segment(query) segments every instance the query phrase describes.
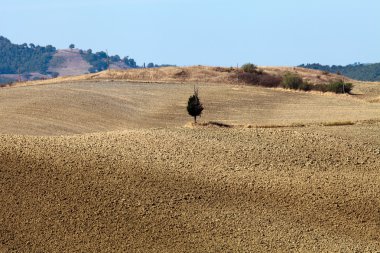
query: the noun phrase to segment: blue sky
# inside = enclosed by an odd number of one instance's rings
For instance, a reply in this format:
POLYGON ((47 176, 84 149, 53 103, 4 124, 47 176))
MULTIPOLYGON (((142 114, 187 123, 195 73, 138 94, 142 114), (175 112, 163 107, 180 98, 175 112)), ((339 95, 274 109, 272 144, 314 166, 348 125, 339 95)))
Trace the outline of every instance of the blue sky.
POLYGON ((59 0, 0 0, 0 35, 5 36, 15 43, 33 43, 43 45, 51 44, 59 48, 67 48, 70 43, 74 43, 79 49, 108 50, 110 54, 133 57, 139 65, 144 62, 167 63, 182 65, 211 65, 234 66, 249 62, 261 65, 297 65, 302 63, 347 64, 358 62, 371 63, 380 61, 380 0, 323 0, 313 1, 291 0, 238 0, 232 1, 214 0, 59 0))

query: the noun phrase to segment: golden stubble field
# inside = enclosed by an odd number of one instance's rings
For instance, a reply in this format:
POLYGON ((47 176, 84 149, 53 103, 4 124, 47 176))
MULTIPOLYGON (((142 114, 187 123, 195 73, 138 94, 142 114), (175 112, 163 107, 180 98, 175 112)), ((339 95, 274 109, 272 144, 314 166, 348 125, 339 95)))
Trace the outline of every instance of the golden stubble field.
MULTIPOLYGON (((185 110, 187 99, 192 92, 193 84, 143 84, 118 81, 86 81, 82 82, 0 89, 0 251, 7 252, 379 252, 380 245, 380 104, 372 101, 373 97, 365 94, 353 96, 296 92, 226 84, 199 84, 200 94, 206 108, 200 122, 217 121, 240 126, 231 128, 208 127, 192 127, 185 110), (351 125, 335 126, 348 121, 351 125)), ((366 90, 365 83, 358 91, 366 90)))
MULTIPOLYGON (((192 120, 186 113, 187 98, 193 93, 194 84, 140 83, 134 83, 119 81, 98 81, 68 83, 6 88, 0 90, 0 133, 11 134, 46 135, 64 135, 121 130, 133 128, 182 127, 192 120)), ((372 119, 380 119, 380 103, 371 103, 361 97, 366 95, 342 95, 298 92, 279 89, 272 89, 243 85, 219 84, 196 84, 200 91, 200 96, 206 109, 201 121, 218 121, 229 124, 238 125, 277 125, 302 124, 329 122, 357 121, 372 119)), ((378 85, 377 92, 380 96, 380 85, 378 85)), ((363 84, 366 88, 370 86, 363 84)))

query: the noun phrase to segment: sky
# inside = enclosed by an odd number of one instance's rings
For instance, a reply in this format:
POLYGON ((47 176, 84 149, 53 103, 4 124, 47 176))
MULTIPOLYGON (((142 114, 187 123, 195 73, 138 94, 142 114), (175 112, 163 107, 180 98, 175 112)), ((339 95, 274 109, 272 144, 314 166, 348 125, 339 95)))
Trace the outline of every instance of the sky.
POLYGON ((241 65, 248 62, 263 66, 293 66, 305 63, 314 63, 344 65, 356 62, 369 63, 380 62, 380 0, 320 0, 316 1, 298 0, 117 0, 0 0, 0 35, 6 37, 16 44, 31 43, 42 45, 52 45, 60 49, 67 48, 72 42, 78 48, 108 51, 112 55, 128 56, 135 59, 139 65, 150 62, 158 64, 175 64, 180 66, 197 65, 230 66, 241 65))

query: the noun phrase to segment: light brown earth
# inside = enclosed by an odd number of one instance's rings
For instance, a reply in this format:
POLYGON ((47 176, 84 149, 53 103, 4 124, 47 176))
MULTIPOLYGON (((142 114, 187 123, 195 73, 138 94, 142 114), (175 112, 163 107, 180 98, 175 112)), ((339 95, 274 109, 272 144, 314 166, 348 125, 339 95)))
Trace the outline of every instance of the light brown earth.
POLYGON ((59 76, 70 76, 81 75, 88 72, 88 69, 92 66, 84 60, 77 49, 62 49, 57 51, 54 55, 50 63, 51 66, 49 67, 48 71, 55 72, 59 73, 59 76))
POLYGON ((237 126, 229 128, 211 126, 193 126, 185 110, 186 102, 193 89, 191 82, 178 83, 136 83, 104 78, 92 80, 47 84, 35 83, 31 86, 18 86, 0 89, 0 252, 380 252, 380 104, 375 101, 380 95, 378 84, 357 84, 353 96, 299 92, 229 84, 199 84, 200 96, 206 107, 200 122, 217 121, 237 126))
MULTIPOLYGON (((18 86, 27 86, 44 84, 73 82, 87 80, 118 80, 134 82, 157 83, 196 83, 241 84, 238 78, 238 74, 242 70, 233 68, 202 66, 180 67, 151 68, 131 69, 117 69, 117 66, 112 66, 113 69, 97 73, 77 76, 63 76, 50 80, 34 81, 16 84, 18 86)), ((326 83, 334 81, 343 80, 350 82, 357 82, 345 77, 333 74, 325 74, 321 71, 294 67, 261 67, 258 69, 276 76, 282 76, 289 71, 300 75, 303 79, 315 84, 322 83, 326 83)))
MULTIPOLYGON (((94 80, 92 81, 69 82, 46 85, 18 86, 0 89, 0 125, 1 133, 14 134, 45 135, 77 134, 104 131, 122 130, 132 128, 171 127, 182 127, 192 120, 186 113, 186 104, 189 96, 193 91, 194 85, 190 83, 177 83, 173 84, 161 83, 134 83, 117 80, 94 80)), ((380 95, 380 85, 361 84, 356 86, 353 92, 358 95, 338 95, 330 93, 313 93, 299 92, 280 89, 272 89, 243 85, 219 84, 198 84, 200 95, 206 109, 201 119, 203 122, 216 121, 234 125, 276 125, 313 124, 380 119, 380 104, 367 102, 373 97, 365 95, 362 91, 368 87, 373 89, 374 96, 380 95)))

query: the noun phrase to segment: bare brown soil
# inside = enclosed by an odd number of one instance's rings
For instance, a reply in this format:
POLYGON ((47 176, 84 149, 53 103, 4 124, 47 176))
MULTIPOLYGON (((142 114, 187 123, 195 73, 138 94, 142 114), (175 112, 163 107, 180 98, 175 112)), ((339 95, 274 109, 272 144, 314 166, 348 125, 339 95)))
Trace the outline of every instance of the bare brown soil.
POLYGON ((49 67, 49 71, 59 73, 59 76, 70 76, 81 75, 85 73, 88 73, 88 69, 92 66, 90 64, 83 59, 78 50, 74 49, 66 49, 64 50, 57 50, 53 57, 52 62, 57 62, 57 64, 53 66, 49 67))
POLYGON ((1 186, 0 205, 0 240, 3 251, 32 252, 116 252, 288 252, 292 251, 313 252, 377 252, 380 248, 380 173, 380 138, 367 138, 380 136, 380 124, 372 124, 330 128, 268 129, 182 128, 138 130, 66 137, 34 137, 2 135, 0 139, 0 180, 1 186))
POLYGON ((0 89, 0 252, 380 252, 380 104, 373 101, 379 95, 367 94, 368 90, 379 92, 377 84, 364 84, 354 90, 356 96, 298 92, 230 84, 199 84, 200 96, 206 108, 198 126, 191 124, 185 108, 187 100, 193 89, 193 83, 132 83, 121 80, 96 79, 72 82, 12 87, 0 89), (231 127, 209 122, 220 122, 231 127))

